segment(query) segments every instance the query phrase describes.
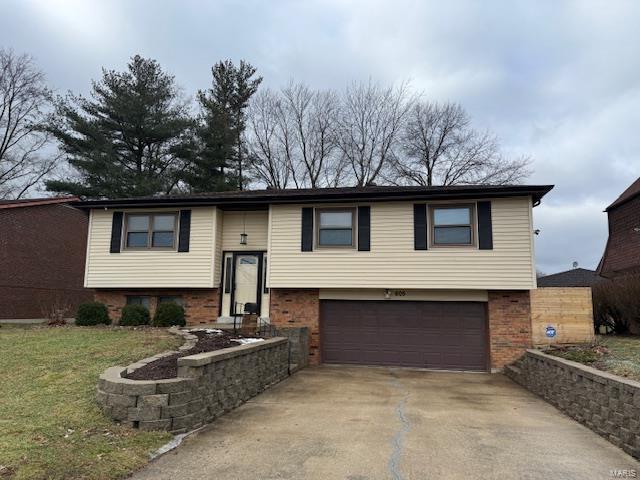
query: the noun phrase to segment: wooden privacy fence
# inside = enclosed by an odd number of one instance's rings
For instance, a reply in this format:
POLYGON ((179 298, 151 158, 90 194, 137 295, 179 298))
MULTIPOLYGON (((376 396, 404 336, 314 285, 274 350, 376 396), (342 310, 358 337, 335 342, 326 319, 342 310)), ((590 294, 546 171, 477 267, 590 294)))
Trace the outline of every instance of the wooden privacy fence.
POLYGON ((553 344, 571 344, 592 342, 594 338, 592 296, 590 287, 544 287, 531 291, 532 342, 537 346, 553 344), (546 335, 548 329, 554 329, 556 334, 553 338, 546 335))

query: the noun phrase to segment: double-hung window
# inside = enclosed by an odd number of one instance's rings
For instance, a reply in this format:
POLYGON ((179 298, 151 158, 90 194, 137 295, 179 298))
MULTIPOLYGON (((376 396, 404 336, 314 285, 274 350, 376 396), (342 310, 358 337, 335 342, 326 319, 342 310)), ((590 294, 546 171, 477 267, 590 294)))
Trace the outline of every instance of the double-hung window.
POLYGON ((318 247, 353 247, 355 234, 355 209, 346 208, 348 209, 320 209, 316 210, 316 219, 317 231, 316 242, 318 247))
POLYGON ((431 242, 433 246, 470 246, 474 245, 475 239, 474 228, 474 209, 473 205, 437 205, 431 207, 431 242))
POLYGON ((126 225, 125 248, 161 248, 170 249, 175 248, 177 216, 175 213, 139 214, 132 213, 126 215, 126 225))

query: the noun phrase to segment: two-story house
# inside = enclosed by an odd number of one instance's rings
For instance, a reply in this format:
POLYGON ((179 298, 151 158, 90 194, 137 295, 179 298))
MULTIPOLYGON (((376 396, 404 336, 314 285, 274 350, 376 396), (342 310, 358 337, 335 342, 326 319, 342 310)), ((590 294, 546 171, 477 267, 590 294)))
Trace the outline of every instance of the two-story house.
POLYGON ((608 238, 603 256, 596 272, 604 277, 613 278, 627 275, 640 273, 640 177, 634 182, 610 205, 605 210, 608 216, 608 238))
POLYGON ((144 303, 153 311, 159 301, 178 301, 184 306, 189 324, 204 324, 229 317, 253 304, 275 326, 308 326, 311 332, 311 362, 394 365, 481 371, 498 369, 519 356, 531 343, 530 290, 536 288, 533 242, 532 209, 553 186, 457 186, 453 187, 377 187, 249 191, 81 202, 78 206, 90 210, 85 286, 96 290, 96 299, 105 302, 116 319, 126 303, 144 303))

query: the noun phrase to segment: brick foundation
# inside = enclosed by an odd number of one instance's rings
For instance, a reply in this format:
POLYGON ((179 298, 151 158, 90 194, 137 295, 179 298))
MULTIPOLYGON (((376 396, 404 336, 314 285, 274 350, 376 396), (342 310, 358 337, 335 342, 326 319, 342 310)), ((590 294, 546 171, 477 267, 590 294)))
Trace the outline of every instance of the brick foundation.
POLYGON ((272 288, 270 291, 270 320, 273 325, 283 327, 308 327, 310 333, 309 352, 309 364, 314 365, 321 363, 320 344, 319 319, 319 289, 282 289, 272 288))
POLYGON ((488 311, 491 370, 498 370, 522 356, 531 345, 532 340, 531 333, 531 322, 530 295, 528 291, 488 291, 488 311))
POLYGON ((149 307, 152 318, 157 307, 159 296, 178 296, 182 297, 187 325, 209 324, 216 321, 219 314, 219 297, 218 289, 155 289, 153 290, 96 290, 95 295, 95 300, 106 304, 111 318, 115 322, 119 321, 122 309, 126 304, 126 296, 150 296, 150 301, 149 307))

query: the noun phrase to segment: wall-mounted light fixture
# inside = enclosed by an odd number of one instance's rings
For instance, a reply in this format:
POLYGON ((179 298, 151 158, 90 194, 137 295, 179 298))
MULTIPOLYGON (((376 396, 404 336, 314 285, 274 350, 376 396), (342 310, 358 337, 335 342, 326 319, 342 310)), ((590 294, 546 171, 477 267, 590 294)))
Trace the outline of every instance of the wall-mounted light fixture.
POLYGON ((391 290, 389 289, 385 289, 384 294, 385 299, 389 299, 391 296, 391 290))
POLYGON ((246 213, 243 213, 243 231, 240 235, 240 244, 243 245, 247 245, 247 240, 248 236, 246 233, 246 213))

